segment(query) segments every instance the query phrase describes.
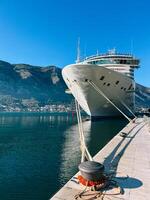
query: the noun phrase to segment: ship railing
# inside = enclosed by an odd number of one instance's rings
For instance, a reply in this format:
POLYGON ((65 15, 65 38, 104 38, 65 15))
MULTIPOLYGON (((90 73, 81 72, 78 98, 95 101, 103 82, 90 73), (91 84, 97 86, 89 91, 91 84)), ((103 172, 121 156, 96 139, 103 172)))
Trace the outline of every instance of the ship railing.
POLYGON ((86 57, 84 60, 85 60, 96 57, 103 56, 119 56, 117 55, 124 56, 128 56, 133 57, 133 55, 129 53, 114 53, 116 54, 111 53, 107 53, 105 54, 98 54, 86 57))

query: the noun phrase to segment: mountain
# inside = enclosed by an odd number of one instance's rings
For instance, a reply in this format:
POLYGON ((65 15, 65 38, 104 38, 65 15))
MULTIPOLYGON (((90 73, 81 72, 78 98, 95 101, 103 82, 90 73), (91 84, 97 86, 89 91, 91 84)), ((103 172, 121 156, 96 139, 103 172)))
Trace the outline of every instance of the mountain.
POLYGON ((135 98, 136 106, 139 107, 141 107, 150 108, 150 88, 142 86, 143 85, 137 84, 136 83, 135 98))
POLYGON ((26 64, 11 64, 7 62, 1 60, 0 63, 0 110, 9 110, 8 107, 11 108, 18 107, 18 109, 25 109, 29 107, 39 107, 51 104, 70 104, 72 100, 72 96, 65 93, 66 86, 63 80, 61 73, 61 69, 55 66, 45 66, 47 67, 34 66, 26 64))

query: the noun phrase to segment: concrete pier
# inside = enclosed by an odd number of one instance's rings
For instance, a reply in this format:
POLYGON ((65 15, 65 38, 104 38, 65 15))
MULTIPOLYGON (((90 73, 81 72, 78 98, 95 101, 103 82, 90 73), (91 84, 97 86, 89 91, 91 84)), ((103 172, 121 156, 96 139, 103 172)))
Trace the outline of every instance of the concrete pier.
MULTIPOLYGON (((109 191, 110 190, 103 191, 103 195, 98 195, 92 199, 98 199, 111 200, 115 199, 130 200, 150 200, 150 193, 149 195, 150 187, 150 118, 146 117, 138 118, 131 122, 112 139, 94 158, 94 160, 104 164, 106 173, 113 175, 113 179, 122 190, 122 194, 114 195, 115 193, 113 190, 109 191)), ((85 187, 78 183, 77 177, 80 173, 78 172, 72 179, 67 182, 64 187, 57 192, 50 200, 74 200, 77 195, 83 191, 85 187)), ((89 194, 84 196, 83 198, 76 198, 77 199, 90 199, 90 191, 89 194)))

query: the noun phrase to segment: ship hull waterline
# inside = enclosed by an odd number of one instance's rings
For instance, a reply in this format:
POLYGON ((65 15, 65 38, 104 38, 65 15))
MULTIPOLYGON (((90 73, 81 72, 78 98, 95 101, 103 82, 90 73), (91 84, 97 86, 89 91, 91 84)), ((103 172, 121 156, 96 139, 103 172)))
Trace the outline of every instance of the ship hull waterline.
POLYGON ((88 64, 74 64, 66 66, 62 71, 63 78, 71 92, 82 108, 87 114, 93 118, 114 117, 118 117, 123 116, 104 96, 98 93, 88 81, 92 81, 97 88, 104 93, 106 97, 107 97, 121 110, 127 115, 130 116, 132 115, 129 109, 134 111, 134 92, 130 92, 129 89, 134 91, 134 80, 118 72, 102 67, 96 65, 88 64))

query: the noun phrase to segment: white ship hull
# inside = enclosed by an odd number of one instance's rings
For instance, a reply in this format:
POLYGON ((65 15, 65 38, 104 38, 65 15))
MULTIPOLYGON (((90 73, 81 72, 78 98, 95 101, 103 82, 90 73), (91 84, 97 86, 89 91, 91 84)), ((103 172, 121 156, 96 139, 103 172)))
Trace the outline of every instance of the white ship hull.
POLYGON ((85 112, 92 117, 105 117, 120 116, 121 114, 108 100, 101 95, 91 86, 87 80, 91 80, 113 103, 127 115, 132 115, 127 108, 128 106, 134 112, 134 92, 130 92, 134 90, 134 81, 128 77, 118 72, 102 67, 92 64, 85 64, 74 64, 66 66, 62 71, 63 77, 67 85, 71 92, 85 112), (104 76, 103 80, 100 80, 102 76, 104 76), (115 83, 118 81, 120 83, 115 83))

